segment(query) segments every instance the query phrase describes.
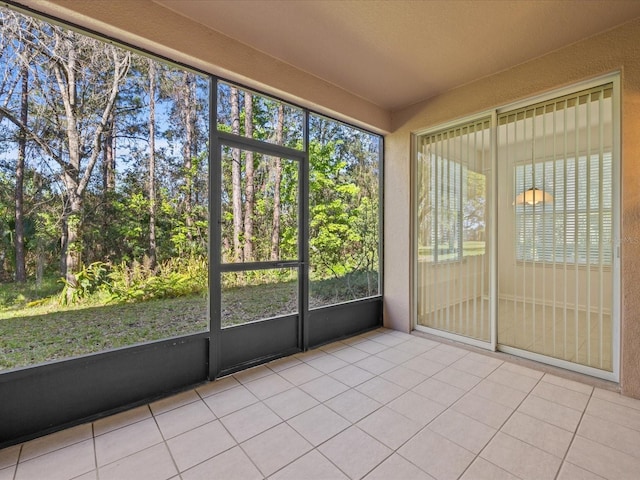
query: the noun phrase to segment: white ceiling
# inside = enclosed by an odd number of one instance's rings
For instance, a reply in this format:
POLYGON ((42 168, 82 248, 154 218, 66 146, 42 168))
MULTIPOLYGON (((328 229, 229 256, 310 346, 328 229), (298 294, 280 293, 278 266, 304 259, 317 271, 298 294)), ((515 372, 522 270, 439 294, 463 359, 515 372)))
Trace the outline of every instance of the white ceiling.
POLYGON ((215 0, 154 0, 159 4, 236 40, 325 80, 388 110, 396 110, 472 81, 508 68, 598 33, 640 16, 640 1, 636 0, 389 0, 215 0))

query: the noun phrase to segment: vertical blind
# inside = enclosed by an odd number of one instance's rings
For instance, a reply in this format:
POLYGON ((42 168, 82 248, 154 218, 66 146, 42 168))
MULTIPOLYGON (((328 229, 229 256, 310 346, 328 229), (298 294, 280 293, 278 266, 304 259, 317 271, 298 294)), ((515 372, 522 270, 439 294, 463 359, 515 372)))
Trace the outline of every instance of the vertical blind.
POLYGON ((498 341, 502 344, 604 370, 612 370, 612 284, 613 228, 613 86, 609 84, 498 115, 498 159, 500 184, 511 194, 501 197, 498 216, 499 226, 512 234, 500 236, 498 261, 511 264, 499 270, 498 341), (536 201, 523 201, 523 194, 537 188, 536 201))
POLYGON ((418 136, 417 175, 417 292, 418 325, 458 334, 488 342, 490 333, 489 296, 489 271, 487 241, 489 204, 487 195, 491 178, 491 121, 486 118, 439 132, 418 136))

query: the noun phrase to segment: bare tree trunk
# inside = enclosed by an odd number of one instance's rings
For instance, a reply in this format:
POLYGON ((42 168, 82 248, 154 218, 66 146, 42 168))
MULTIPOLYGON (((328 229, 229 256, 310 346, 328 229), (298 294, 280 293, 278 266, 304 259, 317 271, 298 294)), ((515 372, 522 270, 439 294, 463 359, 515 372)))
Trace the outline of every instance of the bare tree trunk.
POLYGON ((156 219, 156 212, 157 208, 156 203, 155 170, 156 169, 155 146, 155 101, 156 79, 156 68, 154 60, 150 59, 148 60, 149 72, 148 70, 149 79, 149 116, 148 120, 149 136, 149 149, 148 184, 149 206, 149 248, 150 268, 155 270, 157 263, 156 219))
MULTIPOLYGON (((271 260, 278 260, 280 255, 279 242, 280 244, 280 230, 281 208, 281 199, 280 192, 282 172, 281 160, 280 157, 274 157, 274 206, 271 241, 271 260)), ((284 108, 282 104, 278 105, 278 115, 276 129, 276 144, 282 145, 283 141, 284 115, 284 108)))
POLYGON ((116 125, 115 118, 115 112, 112 112, 105 130, 105 137, 103 143, 103 193, 107 194, 115 189, 115 134, 114 130, 116 125))
MULTIPOLYGON (((253 253, 253 227, 254 205, 254 159, 253 152, 247 151, 245 154, 245 202, 244 225, 244 261, 252 261, 254 256, 253 253)), ((253 100, 252 95, 247 92, 244 97, 245 113, 245 137, 253 138, 253 100)))
MULTIPOLYGON (((15 235, 14 239, 15 249, 15 282, 26 283, 25 252, 24 223, 24 177, 27 135, 25 128, 21 128, 19 133, 18 150, 18 156, 16 164, 15 205, 15 235)), ((21 110, 20 117, 22 124, 26 126, 28 118, 28 95, 29 77, 28 66, 24 63, 20 70, 22 82, 21 101, 21 110)))
POLYGON ((193 76, 187 72, 184 72, 184 112, 185 142, 183 146, 183 165, 185 173, 185 222, 189 244, 193 239, 193 228, 194 224, 193 215, 193 166, 192 157, 194 152, 195 134, 195 108, 192 90, 194 81, 193 76))
MULTIPOLYGON (((239 149, 233 147, 232 152, 232 195, 233 217, 233 243, 234 261, 241 261, 243 252, 240 238, 243 223, 242 218, 241 178, 241 153, 239 149)), ((239 98, 238 89, 231 87, 231 111, 232 133, 239 135, 240 131, 239 102, 239 98)))

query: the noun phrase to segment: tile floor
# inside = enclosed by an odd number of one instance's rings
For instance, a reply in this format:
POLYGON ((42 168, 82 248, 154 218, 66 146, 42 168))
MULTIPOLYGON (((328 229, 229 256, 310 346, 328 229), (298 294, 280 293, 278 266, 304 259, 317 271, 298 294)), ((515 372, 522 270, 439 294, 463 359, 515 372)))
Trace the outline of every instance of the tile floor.
POLYGON ((433 340, 381 329, 260 366, 138 408, 0 451, 0 480, 53 479, 183 479, 412 479, 535 479, 640 479, 640 402, 616 393, 433 340))

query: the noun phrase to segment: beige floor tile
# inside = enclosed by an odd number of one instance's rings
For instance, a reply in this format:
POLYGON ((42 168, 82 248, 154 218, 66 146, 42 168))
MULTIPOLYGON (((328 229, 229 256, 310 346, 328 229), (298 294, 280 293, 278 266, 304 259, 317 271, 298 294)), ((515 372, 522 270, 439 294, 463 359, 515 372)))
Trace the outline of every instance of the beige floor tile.
POLYGON ((440 343, 435 341, 417 337, 414 337, 410 340, 402 344, 402 350, 415 355, 420 355, 440 345, 440 343))
MULTIPOLYGON (((327 347, 329 346, 325 346, 315 349, 309 350, 305 352, 295 354, 294 357, 304 363, 308 362, 312 360, 324 357, 329 354, 321 348, 327 347)), ((346 344, 339 344, 342 346, 338 348, 346 348, 346 344)))
POLYGON ((275 360, 274 360, 266 364, 267 368, 268 367, 276 373, 283 370, 302 363, 302 361, 294 356, 288 356, 275 360))
POLYGON ((546 382, 540 381, 532 391, 531 394, 576 410, 583 412, 590 398, 590 395, 582 393, 546 382))
POLYGON ((72 480, 98 480, 98 470, 94 470, 73 478, 72 480))
POLYGON ((259 365, 233 374, 233 377, 241 383, 244 384, 258 379, 265 376, 275 373, 265 365, 259 365))
POLYGON ((532 379, 539 380, 543 377, 544 373, 540 371, 524 366, 515 363, 509 362, 504 362, 500 368, 507 371, 532 378, 532 379))
POLYGON ((594 389, 592 386, 575 381, 556 376, 549 373, 547 373, 542 377, 541 381, 546 383, 550 383, 554 385, 588 395, 591 395, 594 389))
POLYGON ((162 442, 163 440, 161 433, 156 424, 155 420, 151 418, 136 423, 110 432, 95 438, 95 445, 98 467, 105 465, 162 442))
POLYGON ((201 399, 195 390, 190 390, 173 395, 151 403, 149 406, 154 415, 158 415, 182 406, 201 400, 201 399))
POLYGON ((67 446, 92 438, 92 425, 89 423, 67 429, 48 435, 24 443, 20 455, 20 462, 22 462, 67 446))
POLYGON ((499 432, 482 452, 481 457, 499 467, 525 480, 545 480, 554 478, 563 460, 517 439, 503 433, 499 432))
POLYGON ((319 405, 307 411, 290 419, 287 423, 291 426, 314 446, 317 446, 321 444, 349 427, 351 423, 324 405, 319 405))
POLYGON ((415 387, 411 390, 425 397, 435 401, 447 407, 454 403, 466 393, 466 391, 435 379, 433 378, 429 378, 415 387))
POLYGON ((560 427, 570 432, 574 432, 581 418, 581 412, 565 406, 533 395, 529 395, 518 408, 520 412, 560 427))
POLYGON ((18 444, 13 446, 2 449, 0 449, 0 469, 3 469, 13 465, 17 464, 22 445, 18 444))
POLYGON ((640 472, 640 459, 631 456, 587 439, 580 436, 576 436, 567 454, 566 461, 610 480, 637 480, 640 472))
POLYGON ((388 480, 392 479, 413 480, 435 480, 431 476, 413 464, 397 454, 393 454, 383 462, 364 478, 367 480, 388 480))
POLYGON ((500 366, 502 362, 498 361, 492 362, 484 359, 488 358, 477 354, 468 354, 450 365, 451 367, 476 376, 483 378, 487 376, 500 366))
POLYGON ((512 371, 507 367, 508 363, 505 363, 499 367, 486 377, 490 381, 518 390, 525 393, 528 393, 535 387, 539 380, 528 375, 512 371))
POLYGON ((159 444, 114 462, 99 469, 99 475, 101 480, 163 480, 170 479, 178 473, 167 448, 165 444, 159 444))
POLYGON ((231 375, 207 383, 196 388, 197 393, 203 398, 210 396, 241 385, 232 375, 231 375))
POLYGON ((403 363, 402 366, 418 372, 427 377, 434 375, 445 368, 447 367, 442 364, 426 358, 418 356, 403 363))
POLYGON ((95 461, 93 441, 90 439, 50 452, 27 461, 18 463, 15 475, 15 480, 35 480, 39 479, 54 480, 66 480, 75 477, 93 470, 96 468, 95 461))
POLYGON ((319 451, 352 479, 359 479, 363 477, 393 453, 391 450, 355 426, 352 426, 331 439, 319 447, 319 451))
POLYGON ((298 387, 319 401, 322 402, 326 401, 349 389, 349 387, 342 383, 328 376, 325 375, 301 385, 298 387))
POLYGON ((312 450, 276 473, 269 478, 269 480, 330 480, 348 480, 348 477, 324 456, 316 450, 312 450))
POLYGON ((320 347, 318 349, 326 353, 332 353, 345 348, 349 347, 349 345, 348 344, 341 341, 337 341, 320 347))
POLYGON ((258 402, 258 399, 247 389, 241 385, 210 396, 205 398, 204 401, 217 417, 220 418, 241 409, 258 402))
POLYGON ((13 466, 2 468, 0 468, 0 480, 14 480, 15 471, 16 469, 16 465, 11 465, 13 466))
POLYGON ((374 374, 367 371, 354 365, 349 365, 334 371, 329 374, 329 376, 351 387, 355 387, 374 377, 374 374))
POLYGON ((151 412, 148 405, 144 405, 139 407, 100 419, 94 422, 93 427, 94 435, 97 436, 114 430, 140 421, 151 417, 151 412))
POLYGON ((303 363, 304 364, 297 365, 282 371, 278 374, 291 383, 297 386, 308 382, 323 375, 323 373, 307 364, 303 363))
POLYGON ((558 475, 556 480, 604 480, 604 477, 602 477, 572 464, 567 462, 564 462, 558 475))
POLYGON ((476 385, 471 391, 472 393, 513 409, 517 408, 527 395, 526 393, 498 383, 485 379, 476 385))
POLYGON ((218 420, 212 422, 189 431, 173 438, 167 441, 168 446, 178 467, 181 472, 186 470, 236 445, 235 441, 218 420))
POLYGON ((433 378, 461 389, 468 391, 470 390, 482 380, 482 378, 459 370, 452 367, 447 367, 434 375, 433 378))
POLYGON ((399 454, 438 480, 452 480, 457 479, 474 459, 475 455, 455 443, 428 429, 424 429, 398 450, 399 454))
POLYGON ((282 420, 266 406, 260 402, 223 417, 221 421, 238 443, 240 443, 282 422, 282 420))
POLYGON ((397 412, 387 407, 383 407, 358 422, 357 426, 367 433, 393 450, 397 449, 412 437, 422 428, 421 424, 404 416, 397 412))
POLYGON ((279 416, 283 419, 287 420, 303 412, 316 406, 319 402, 310 395, 306 393, 298 387, 295 387, 267 399, 263 402, 279 416))
POLYGON ((520 480, 519 478, 478 456, 464 473, 460 480, 520 480))
POLYGON ((622 404, 608 401, 594 396, 591 399, 587 407, 586 412, 591 415, 601 418, 607 421, 631 428, 640 431, 640 411, 622 404))
POLYGON ((497 430, 486 425, 454 410, 450 409, 444 412, 430 423, 427 428, 435 432, 461 446, 475 454, 479 453, 495 434, 497 430))
POLYGON ((381 407, 380 403, 355 390, 350 389, 325 402, 325 405, 330 408, 343 417, 353 423, 358 421, 371 413, 381 407))
POLYGON ((404 351, 400 349, 394 348, 388 348, 374 355, 395 364, 402 364, 415 356, 412 353, 404 351))
POLYGON ((562 459, 567 451, 573 437, 573 434, 559 427, 516 411, 509 419, 502 428, 501 431, 554 455, 562 459))
POLYGON ((464 414, 495 429, 499 429, 513 412, 513 409, 484 398, 470 392, 454 404, 452 408, 460 413, 464 414))
POLYGON ((467 354, 468 352, 465 350, 449 346, 450 345, 441 344, 419 356, 442 364, 448 366, 455 362, 467 354))
POLYGON ((285 423, 276 426, 244 442, 241 447, 247 455, 264 475, 268 476, 300 457, 312 449, 312 445, 309 443, 292 428, 285 423))
POLYGON ((210 422, 216 419, 215 415, 211 411, 203 401, 198 401, 169 411, 160 415, 156 415, 156 420, 161 431, 165 439, 168 439, 185 432, 210 422))
POLYGON ((311 360, 306 363, 316 369, 326 374, 335 371, 350 364, 332 355, 325 355, 323 357, 311 360))
POLYGON ((367 340, 362 342, 353 345, 353 347, 363 351, 371 355, 378 353, 390 347, 384 344, 371 340, 367 340))
POLYGON ((398 366, 385 372, 380 376, 407 389, 412 388, 426 380, 427 376, 420 373, 414 370, 409 369, 402 366, 398 366))
POLYGON ((602 389, 596 387, 593 391, 593 397, 614 403, 630 408, 637 410, 640 410, 640 400, 634 398, 623 396, 620 393, 602 389))
POLYGON ((253 463, 242 450, 240 447, 235 447, 180 474, 183 480, 202 480, 223 479, 262 480, 264 477, 253 463))
POLYGON ((606 421, 597 417, 585 414, 580 423, 577 434, 581 436, 609 447, 636 457, 640 458, 640 431, 606 421))
POLYGON ((355 363, 355 365, 373 374, 379 375, 395 367, 395 364, 374 355, 372 355, 364 359, 355 363))
POLYGON ((412 391, 408 391, 388 404, 387 406, 392 409, 408 418, 417 422, 424 427, 447 408, 443 405, 428 399, 412 391))
POLYGON ((349 363, 354 363, 368 357, 370 354, 367 353, 354 347, 346 347, 348 348, 341 349, 331 354, 342 360, 349 363))
POLYGON ((407 341, 412 339, 411 335, 404 334, 407 336, 402 336, 388 332, 385 332, 385 334, 377 336, 370 338, 370 340, 380 343, 389 347, 397 347, 407 341))
POLYGON ((255 396, 261 400, 263 400, 272 396, 283 392, 295 386, 277 374, 272 374, 244 384, 245 388, 251 391, 255 396))
POLYGON ((382 404, 388 403, 401 395, 407 391, 406 389, 396 384, 377 376, 355 387, 358 391, 377 401, 382 404))

